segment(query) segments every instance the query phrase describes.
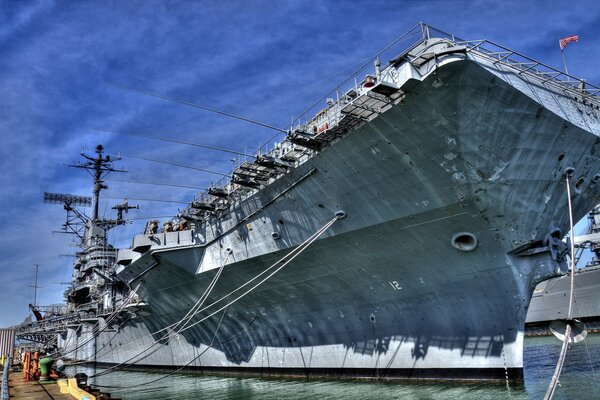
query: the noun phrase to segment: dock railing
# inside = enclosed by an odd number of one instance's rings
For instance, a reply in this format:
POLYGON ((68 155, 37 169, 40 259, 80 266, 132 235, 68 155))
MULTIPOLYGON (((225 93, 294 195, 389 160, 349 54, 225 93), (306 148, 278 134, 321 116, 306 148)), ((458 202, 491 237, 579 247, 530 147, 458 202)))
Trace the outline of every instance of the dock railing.
POLYGON ((2 377, 1 389, 0 394, 0 400, 8 400, 9 398, 9 384, 8 379, 10 363, 11 358, 7 357, 4 361, 2 377))

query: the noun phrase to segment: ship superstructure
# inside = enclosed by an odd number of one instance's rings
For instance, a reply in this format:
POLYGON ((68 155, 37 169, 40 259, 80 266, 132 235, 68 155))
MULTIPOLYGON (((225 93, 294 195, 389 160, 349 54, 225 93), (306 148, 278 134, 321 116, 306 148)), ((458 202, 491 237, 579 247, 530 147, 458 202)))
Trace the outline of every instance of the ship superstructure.
POLYGON ((62 204, 67 214, 65 223, 61 232, 75 235, 80 251, 76 252, 71 282, 64 294, 66 302, 63 306, 30 306, 37 320, 20 326, 17 334, 20 338, 40 343, 48 350, 62 345, 68 328, 81 330, 82 326, 97 323, 99 319, 111 314, 123 300, 125 285, 116 277, 115 268, 117 249, 108 243, 108 231, 112 228, 127 222, 122 215, 138 205, 132 206, 126 201, 113 207, 117 214, 117 219, 99 218, 99 208, 100 192, 107 187, 103 179, 110 172, 124 172, 113 167, 113 162, 120 159, 103 154, 104 148, 98 144, 95 157, 82 153, 85 162, 70 166, 76 168, 85 169, 92 175, 94 184, 93 197, 54 193, 44 193, 44 203, 62 204), (88 216, 78 208, 94 206, 92 216, 88 216))
POLYGON ((115 275, 129 291, 119 307, 87 328, 73 327, 58 342, 66 358, 112 365, 109 371, 131 366, 198 369, 223 372, 336 377, 443 379, 522 379, 523 335, 528 304, 536 284, 567 271, 562 232, 569 231, 566 182, 572 186, 574 218, 581 218, 593 205, 600 191, 600 162, 594 155, 600 143, 600 89, 487 40, 465 41, 420 24, 366 66, 293 124, 283 141, 249 159, 239 161, 230 178, 213 187, 160 231, 156 222, 149 223, 144 233, 134 237, 132 247, 117 251, 115 275))

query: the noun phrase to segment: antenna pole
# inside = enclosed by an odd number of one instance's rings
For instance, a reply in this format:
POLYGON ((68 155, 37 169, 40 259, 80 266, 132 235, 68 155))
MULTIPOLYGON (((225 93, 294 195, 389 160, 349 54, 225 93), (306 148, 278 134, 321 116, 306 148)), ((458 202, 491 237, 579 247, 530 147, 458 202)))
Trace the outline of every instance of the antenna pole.
POLYGON ((38 264, 34 264, 35 266, 35 284, 33 285, 29 285, 29 287, 33 287, 34 289, 34 297, 33 304, 35 308, 37 305, 37 288, 41 287, 39 286, 38 285, 38 274, 39 266, 38 264))
POLYGON ((37 306, 37 297, 38 279, 38 275, 39 265, 37 264, 35 264, 36 270, 35 276, 34 293, 34 306, 37 306))
POLYGON ((95 151, 97 154, 96 158, 89 156, 82 152, 81 155, 88 160, 85 164, 70 165, 73 167, 85 169, 91 172, 93 171, 94 183, 94 208, 92 220, 96 223, 99 221, 99 197, 101 190, 109 188, 104 183, 103 177, 112 172, 125 172, 127 171, 114 169, 112 165, 113 162, 121 159, 119 156, 111 158, 111 156, 107 155, 103 158, 103 153, 104 149, 102 145, 97 145, 95 151))
POLYGON ((102 184, 102 180, 101 180, 103 160, 102 157, 102 146, 98 146, 96 149, 97 157, 95 160, 94 167, 94 205, 93 220, 98 222, 99 210, 99 196, 100 192, 103 188, 107 188, 107 186, 102 184))

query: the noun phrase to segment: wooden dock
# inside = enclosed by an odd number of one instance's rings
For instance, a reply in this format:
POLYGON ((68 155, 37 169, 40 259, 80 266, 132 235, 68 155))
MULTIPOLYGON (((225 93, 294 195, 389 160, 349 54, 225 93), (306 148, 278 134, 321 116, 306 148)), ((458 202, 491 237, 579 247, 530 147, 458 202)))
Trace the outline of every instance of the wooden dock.
POLYGON ((58 400, 67 399, 72 400, 72 397, 68 394, 61 394, 59 386, 53 381, 41 384, 36 381, 25 381, 21 372, 11 372, 9 375, 9 386, 10 400, 14 399, 18 400, 22 399, 35 400, 43 400, 54 399, 58 400))

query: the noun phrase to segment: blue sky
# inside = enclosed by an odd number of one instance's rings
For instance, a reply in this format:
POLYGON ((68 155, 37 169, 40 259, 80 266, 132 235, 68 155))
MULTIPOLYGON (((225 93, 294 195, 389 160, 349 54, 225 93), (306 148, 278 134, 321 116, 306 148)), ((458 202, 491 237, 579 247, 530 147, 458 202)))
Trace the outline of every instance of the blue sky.
MULTIPOLYGON (((217 108, 282 127, 347 76, 357 66, 421 20, 465 39, 490 39, 558 68, 562 63, 557 38, 579 33, 581 42, 568 45, 566 52, 570 73, 600 85, 598 62, 600 51, 600 1, 522 1, 184 1, 18 1, 0 0, 0 164, 0 292, 2 296, 0 327, 20 322, 28 314, 27 304, 32 301, 34 264, 40 264, 38 304, 62 302, 63 282, 70 280, 72 258, 63 256, 77 251, 72 236, 53 234, 66 219, 61 205, 42 204, 43 191, 90 195, 91 183, 85 172, 65 166, 77 161, 82 147, 90 154, 99 142, 110 152, 169 161, 228 173, 231 167, 231 155, 196 148, 104 133, 99 130, 119 130, 197 142, 251 152, 273 135, 273 131, 119 88, 111 83, 127 85, 217 108)), ((168 200, 174 203, 139 202, 141 209, 130 214, 135 217, 174 215, 198 190, 111 182, 105 196, 168 200)), ((186 169, 125 158, 116 165, 130 172, 112 179, 163 182, 205 187, 220 177, 186 169)), ((141 221, 112 231, 111 240, 118 245, 127 245, 132 235, 142 230, 141 221)), ((102 214, 119 200, 100 203, 102 214)))

